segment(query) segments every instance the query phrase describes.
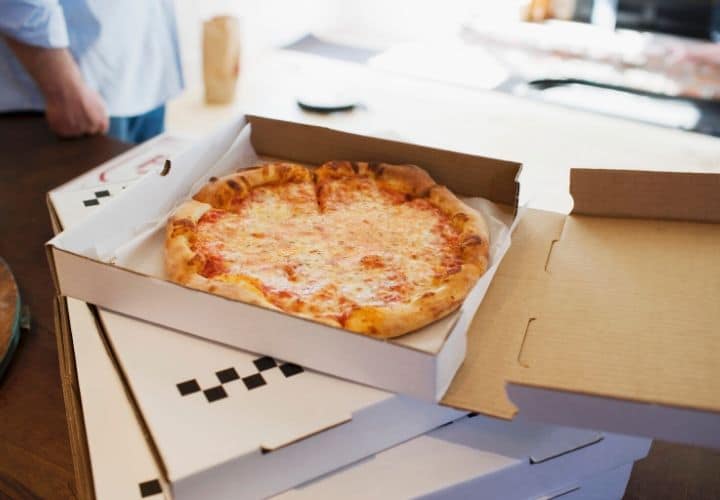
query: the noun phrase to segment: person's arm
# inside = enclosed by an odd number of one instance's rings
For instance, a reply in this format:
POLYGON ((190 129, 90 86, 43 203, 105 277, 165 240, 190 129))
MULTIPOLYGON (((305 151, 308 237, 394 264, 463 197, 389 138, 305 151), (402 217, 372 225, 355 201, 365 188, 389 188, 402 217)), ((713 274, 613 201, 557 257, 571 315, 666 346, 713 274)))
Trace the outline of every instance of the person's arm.
POLYGON ((109 122, 105 106, 99 95, 86 85, 76 63, 68 50, 68 35, 62 8, 57 0, 4 0, 0 6, 0 33, 12 51, 37 84, 45 100, 47 120, 52 130, 62 136, 76 136, 103 132, 107 131, 109 122))
POLYGON ((85 84, 76 63, 67 49, 61 48, 49 48, 30 46, 6 37, 6 41, 18 59, 38 85, 45 99, 46 118, 51 129, 60 136, 69 137, 108 132, 109 121, 105 106, 100 96, 85 84))

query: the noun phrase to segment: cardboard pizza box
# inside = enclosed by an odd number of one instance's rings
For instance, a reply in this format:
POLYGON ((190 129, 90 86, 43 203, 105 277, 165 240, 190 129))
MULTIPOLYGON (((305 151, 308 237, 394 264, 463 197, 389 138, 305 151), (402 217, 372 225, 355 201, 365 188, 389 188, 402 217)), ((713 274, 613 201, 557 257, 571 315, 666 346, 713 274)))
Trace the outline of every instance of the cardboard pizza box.
POLYGON ((144 177, 124 197, 108 203, 113 208, 101 211, 56 237, 48 247, 60 293, 94 303, 106 308, 250 351, 265 354, 368 385, 435 402, 442 396, 464 358, 467 328, 507 248, 518 187, 516 180, 519 164, 344 133, 265 118, 240 118, 167 164, 163 170, 144 177), (413 333, 389 341, 380 340, 181 286, 165 280, 163 257, 164 226, 169 212, 211 178, 255 164, 259 155, 319 165, 329 158, 381 158, 390 162, 420 163, 440 183, 445 184, 487 214, 491 233, 491 266, 468 296, 460 310, 413 333), (448 176, 447 166, 451 165, 463 178, 448 176), (238 325, 253 325, 238 334, 238 325))
MULTIPOLYGON (((527 209, 513 234, 513 242, 469 328, 466 360, 441 401, 444 405, 509 419, 518 414, 550 422, 631 433, 703 445, 720 446, 720 394, 716 382, 720 377, 713 353, 720 352, 720 338, 715 333, 720 313, 716 301, 720 267, 717 250, 720 239, 720 175, 579 169, 571 173, 571 192, 576 206, 570 215, 527 209)), ((457 169, 451 153, 309 126, 251 117, 261 138, 260 148, 284 144, 297 160, 311 160, 302 153, 323 152, 328 156, 372 151, 392 161, 400 161, 403 151, 420 166, 437 165, 437 179, 463 194, 481 193, 495 202, 512 205, 516 188, 511 164, 487 161, 457 169)), ((62 235, 48 246, 60 292, 103 295, 89 283, 111 267, 71 253, 59 246, 67 235, 62 235)), ((388 368, 381 359, 375 365, 381 378, 388 377, 388 368)), ((356 356, 356 351, 341 351, 342 360, 356 356)), ((213 148, 194 151, 199 159, 213 148)))
POLYGON ((57 299, 56 312, 60 328, 57 332, 67 349, 60 357, 63 370, 63 386, 71 389, 65 396, 78 497, 84 499, 122 500, 136 498, 170 498, 170 491, 151 450, 151 441, 142 425, 142 421, 128 397, 127 390, 97 327, 95 318, 88 305, 75 299, 57 299))
MULTIPOLYGON (((563 494, 575 498, 621 498, 634 461, 646 456, 650 442, 646 439, 519 421, 508 422, 482 416, 460 419, 279 494, 277 499, 390 497, 397 498, 552 498, 563 494)), ((84 302, 69 299, 58 301, 58 313, 66 324, 75 360, 80 404, 75 418, 85 432, 80 444, 85 447, 87 470, 78 482, 82 498, 182 498, 163 475, 164 463, 157 460, 153 441, 135 408, 132 393, 128 393, 121 374, 116 369, 112 350, 105 345, 103 331, 98 329, 97 316, 84 302)), ((223 477, 215 477, 212 486, 196 494, 203 498, 221 498, 223 477)), ((252 497, 250 491, 243 487, 232 491, 231 498, 252 497)), ((262 471, 264 481, 273 481, 272 473, 262 471)), ((193 339, 198 345, 210 342, 193 339)), ((337 381, 348 386, 354 384, 337 381)))
MULTIPOLYGON (((389 393, 304 370, 297 365, 282 363, 171 331, 116 314, 101 311, 91 315, 94 331, 86 324, 80 324, 81 331, 72 335, 95 335, 105 345, 125 386, 127 397, 135 408, 144 433, 162 472, 160 481, 176 499, 205 497, 210 494, 215 498, 235 498, 239 491, 247 498, 259 498, 273 495, 421 434, 462 416, 463 412, 389 393)), ((65 319, 60 328, 71 330, 73 325, 65 319)))
POLYGON ((571 215, 529 210, 513 234, 513 244, 470 328, 467 359, 442 403, 507 418, 515 416, 566 425, 576 425, 720 448, 720 366, 715 358, 720 349, 718 293, 720 278, 720 175, 715 174, 576 169, 571 172, 569 189, 575 203, 571 215))
POLYGON ((84 217, 88 213, 96 211, 114 196, 132 185, 144 175, 162 166, 169 156, 176 155, 189 148, 192 141, 187 137, 169 133, 163 133, 95 167, 49 192, 47 198, 47 204, 53 229, 56 235, 64 226, 68 226, 67 222, 84 217), (64 202, 63 197, 69 195, 74 199, 72 203, 64 202), (74 198, 81 190, 86 195, 78 200, 74 198), (63 206, 62 214, 56 212, 55 205, 63 206))
POLYGON ((163 133, 130 149, 91 169, 81 175, 54 189, 55 192, 68 191, 77 191, 90 188, 101 189, 107 185, 129 184, 157 168, 162 166, 168 157, 176 155, 186 150, 192 145, 193 141, 190 137, 174 133, 163 133))
MULTIPOLYGON (((78 497, 83 499, 98 498, 120 499, 148 497, 159 498, 163 491, 160 474, 134 410, 128 403, 123 383, 114 368, 112 359, 98 334, 94 319, 85 303, 72 299, 58 299, 55 304, 56 334, 60 372, 78 497), (115 432, 106 432, 111 427, 115 432)), ((48 209, 53 232, 57 233, 104 207, 107 201, 121 194, 155 165, 162 164, 168 155, 181 150, 189 144, 189 140, 170 134, 164 134, 132 149, 94 168, 47 193, 48 209)))
MULTIPOLYGON (((516 422, 505 423, 476 415, 470 430, 465 419, 380 453, 290 491, 284 494, 318 498, 335 498, 341 493, 364 491, 351 487, 357 481, 379 484, 383 495, 450 497, 483 491, 499 491, 504 498, 516 496, 512 492, 532 492, 534 497, 550 498, 562 494, 585 495, 596 490, 603 494, 595 498, 621 497, 632 465, 620 465, 625 474, 596 473, 609 465, 624 464, 646 452, 647 440, 614 436, 600 446, 600 433, 516 422), (420 484, 406 478, 429 468, 437 471, 420 484), (525 486, 520 489, 502 486, 497 477, 514 478, 525 486), (555 459, 573 453, 572 466, 555 459), (456 470, 454 465, 462 462, 468 464, 456 470), (524 454, 532 455, 531 461, 524 454)), ((167 469, 161 458, 143 413, 138 411, 130 378, 137 378, 144 387, 153 386, 165 395, 177 365, 203 370, 196 353, 205 350, 207 364, 212 367, 229 354, 233 362, 246 356, 197 338, 155 332, 155 341, 163 341, 160 346, 150 342, 143 322, 128 319, 139 343, 122 334, 116 336, 131 349, 130 356, 113 349, 108 330, 101 328, 100 313, 74 298, 56 302, 59 323, 58 338, 66 348, 61 353, 64 387, 71 388, 67 404, 78 488, 81 498, 170 498, 173 486, 162 471, 167 469), (162 351, 172 360, 172 364, 158 362, 152 353, 162 351), (138 360, 138 349, 146 354, 146 361, 138 360), (142 367, 125 370, 120 366, 136 364, 142 367)), ((95 194, 90 188, 77 191, 64 189, 54 193, 54 216, 60 217, 63 225, 70 225, 103 207, 79 203, 95 194)), ((169 411, 164 402, 151 401, 149 412, 164 414, 190 416, 198 427, 218 425, 205 415, 193 415, 187 406, 176 412, 169 411)), ((126 191, 103 185, 112 192, 103 198, 122 195, 126 191)), ((352 392, 355 384, 336 381, 352 392)), ((283 391, 274 391, 274 397, 284 399, 283 391)), ((236 411, 215 407, 211 412, 236 411)), ((264 367, 270 383, 277 383, 264 367)), ((223 479, 214 478, 213 490, 223 479)), ((201 404, 194 407, 206 410, 211 406, 201 404)), ((230 427, 237 425, 237 419, 231 419, 230 427)))
POLYGON ((98 320, 150 436, 175 498, 200 498, 210 491, 218 498, 233 498, 240 490, 248 498, 267 497, 414 437, 463 416, 463 412, 316 373, 298 365, 189 336, 118 314, 99 310, 98 320))
POLYGON ((603 472, 630 464, 647 455, 650 443, 648 439, 538 424, 516 420, 511 422, 480 416, 461 419, 401 445, 378 454, 350 467, 333 473, 278 496, 278 500, 307 500, 315 498, 453 498, 522 499, 556 495, 578 487, 585 481, 603 472))
MULTIPOLYGON (((465 413, 307 371, 297 365, 255 355, 105 311, 68 298, 68 308, 77 317, 74 325, 60 300, 58 337, 65 346, 61 359, 64 367, 73 359, 90 359, 89 351, 101 345, 114 366, 109 369, 96 358, 87 362, 99 375, 85 378, 78 388, 93 391, 107 385, 108 397, 116 390, 108 370, 114 370, 134 408, 145 437, 162 467, 162 479, 149 479, 136 485, 147 493, 172 488, 176 498, 194 498, 197 491, 211 490, 233 496, 239 480, 246 495, 251 497, 271 495, 461 417, 465 413), (288 464, 299 454, 306 457, 297 465, 288 464), (72 353, 66 346, 75 346, 72 353)), ((104 207, 110 199, 128 194, 126 189, 104 185, 106 192, 99 205, 85 203, 98 188, 75 190, 64 188, 51 193, 52 213, 58 227, 70 227, 104 207)), ((136 453, 136 436, 128 435, 121 448, 136 453)), ((88 432, 105 433, 107 421, 99 429, 88 426, 88 432)), ((147 469, 147 464, 138 460, 136 476, 147 469)), ((113 441, 114 436, 97 436, 96 442, 113 441)), ((121 412, 112 414, 112 419, 129 419, 121 412)), ((78 406, 72 398, 68 398, 68 411, 78 406)), ((108 411, 92 406, 87 413, 108 411)), ((117 491, 128 494, 129 482, 117 491)), ((77 423, 77 411, 68 416, 77 423)))
MULTIPOLYGON (((547 495, 540 496, 535 500, 552 500, 556 499, 569 500, 602 500, 615 499, 619 500, 624 497, 626 489, 632 470, 632 464, 628 464, 608 471, 603 472, 588 479, 576 485, 572 485, 553 492, 547 495)), ((448 500, 452 500, 451 496, 448 500)))

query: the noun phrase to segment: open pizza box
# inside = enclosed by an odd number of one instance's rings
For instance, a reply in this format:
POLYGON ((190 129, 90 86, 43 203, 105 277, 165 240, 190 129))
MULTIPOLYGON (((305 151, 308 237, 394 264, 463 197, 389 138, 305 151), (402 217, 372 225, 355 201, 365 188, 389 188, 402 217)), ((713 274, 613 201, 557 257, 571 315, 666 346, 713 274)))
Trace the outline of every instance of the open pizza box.
POLYGON ((508 422, 481 416, 468 416, 346 468, 325 476, 277 496, 276 500, 347 499, 384 498, 507 499, 574 498, 612 499, 622 497, 634 462, 647 454, 651 442, 647 439, 614 434, 606 434, 516 420, 508 422), (592 497, 593 489, 602 495, 592 497))
MULTIPOLYGON (((436 368, 443 358, 397 344, 366 338, 281 315, 294 334, 288 344, 278 345, 259 335, 251 337, 267 349, 245 347, 336 375, 424 397, 441 394, 441 404, 504 418, 520 415, 530 418, 720 447, 720 366, 715 358, 720 351, 718 288, 720 281, 720 175, 580 169, 572 171, 570 189, 576 205, 569 215, 527 209, 516 225, 513 240, 467 330, 467 352, 464 362, 444 396, 436 368), (348 363, 373 355, 370 372, 348 363), (428 360, 427 364, 409 362, 407 352, 428 360), (402 376, 419 372, 425 375, 411 381, 402 376), (388 364, 401 351, 401 364, 388 364)), ((158 204, 164 176, 150 174, 110 208, 49 242, 48 249, 59 291, 120 311, 226 342, 214 327, 220 317, 231 325, 238 324, 229 302, 114 266, 83 254, 96 253, 95 242, 102 242, 104 248, 120 245, 135 219, 158 204), (125 202, 144 188, 149 206, 125 202), (165 316, 157 311, 175 299, 176 307, 165 316), (184 314, 185 306, 190 293, 193 298, 190 314, 184 314)), ((380 158, 388 161, 417 163, 461 196, 481 196, 513 211, 517 191, 515 179, 520 165, 287 122, 251 117, 254 147, 260 153, 283 149, 287 158, 310 162, 335 157, 380 158)), ((244 126, 238 122, 225 138, 217 135, 179 158, 166 177, 178 175, 179 165, 218 161, 218 144, 232 142, 244 126)), ((278 313, 261 311, 268 318, 278 313)))
MULTIPOLYGON (((128 498, 130 492, 172 491, 176 498, 223 497, 235 498, 240 490, 248 497, 263 497, 278 493, 464 416, 464 412, 326 376, 265 356, 256 355, 90 306, 71 298, 59 298, 56 310, 59 351, 76 468, 88 464, 87 454, 83 454, 82 422, 84 414, 90 452, 111 442, 119 444, 116 452, 126 458, 145 446, 150 457, 157 460, 161 473, 150 474, 146 455, 126 469, 139 481, 119 484, 104 468, 100 477, 128 498), (135 419, 140 431, 121 425, 135 419), (122 394, 123 407, 115 408, 118 394, 122 394), (89 402, 79 407, 78 392, 89 402), (108 425, 115 430, 107 434, 108 425)), ((94 206, 80 213, 77 208, 88 195, 87 190, 59 189, 51 194, 51 216, 57 229, 73 226, 97 210, 94 206)), ((105 186, 113 197, 125 196, 129 192, 105 186)), ((88 490, 86 475, 79 474, 81 489, 88 490)))
MULTIPOLYGON (((387 497, 392 498, 470 498, 552 498, 563 494, 573 498, 621 498, 634 461, 646 455, 650 443, 647 439, 527 422, 519 419, 509 422, 482 416, 463 417, 386 450, 371 454, 346 467, 342 457, 329 472, 288 489, 287 474, 315 456, 303 454, 289 467, 274 467, 269 459, 249 482, 247 477, 237 486, 237 472, 213 473, 211 467, 199 473, 211 478, 192 492, 169 479, 171 471, 163 457, 167 450, 148 427, 149 419, 146 412, 138 412, 135 386, 115 364, 124 358, 108 345, 107 330, 100 326, 97 311, 81 301, 68 299, 57 301, 59 317, 73 359, 77 405, 72 417, 76 433, 72 434, 80 498, 124 499, 129 498, 255 498, 257 494, 281 491, 278 499, 387 497)), ((166 331, 164 340, 178 349, 177 337, 215 355, 224 348, 211 342, 166 331)), ((208 425, 219 425, 210 417, 199 421, 192 411, 176 413, 172 417, 181 420, 195 420, 197 434, 205 436, 208 425)), ((158 364, 144 362, 145 377, 161 382, 172 369, 168 364, 157 366, 150 374, 147 367, 158 364)), ((245 400, 234 412, 237 420, 244 412, 253 412, 253 401, 245 400)), ((357 385, 317 374, 317 378, 332 380, 352 392, 357 385)), ((238 421, 223 424, 228 439, 238 421)), ((207 410, 221 413, 229 410, 205 404, 207 410)), ((187 434, 177 434, 181 446, 187 446, 187 434)), ((206 457, 189 455, 185 460, 202 461, 206 457)), ((284 413, 284 420, 289 423, 297 414, 284 413)), ((323 455, 333 455, 331 446, 322 450, 323 455)), ((272 399, 282 399, 284 394, 276 393, 272 399)), ((140 328, 141 322, 127 319, 140 328)))
MULTIPOLYGON (((505 422, 487 417, 462 418, 462 413, 423 403, 413 405, 413 415, 407 415, 397 396, 295 368, 283 372, 279 365, 238 350, 100 310, 72 298, 57 300, 58 338, 79 498, 183 498, 187 497, 220 498, 272 494, 285 489, 282 498, 368 497, 367 485, 372 485, 377 496, 462 498, 484 492, 486 497, 543 498, 572 494, 572 498, 620 498, 634 461, 647 454, 649 440, 520 421, 505 422), (457 420, 387 450, 374 453, 417 433, 418 425, 428 426, 457 420), (289 466, 276 456, 302 448, 305 452, 289 466), (284 436, 288 444, 273 451, 263 443, 284 436), (230 366, 236 373, 253 372, 241 378, 228 377, 230 366), (345 413, 348 401, 357 403, 352 415, 345 413), (322 452, 306 453, 308 446, 322 446, 322 452), (261 453, 242 453, 248 443, 261 453), (366 445, 368 431, 374 433, 372 446, 366 445), (200 390, 186 390, 193 381, 200 390), (248 478, 247 469, 261 471, 248 478)), ((90 194, 84 190, 63 189, 52 192, 51 214, 59 230, 77 223, 97 208, 77 209, 90 194)), ((122 196, 128 191, 120 190, 110 196, 122 196)))
MULTIPOLYGON (((247 498, 263 498, 276 494, 429 431, 463 416, 464 412, 330 377, 264 356, 259 356, 106 311, 99 310, 92 316, 96 337, 103 339, 140 420, 174 498, 235 498, 239 491, 247 498)), ((63 328, 72 328, 66 316, 63 328)))
POLYGON ((47 247, 60 294, 75 297, 112 310, 257 353, 261 353, 361 383, 434 402, 441 398, 464 358, 467 328, 510 242, 510 232, 518 186, 515 180, 521 166, 515 163, 360 136, 315 127, 257 117, 240 118, 165 165, 164 170, 146 175, 124 196, 108 203, 108 207, 54 238, 47 247), (487 215, 491 234, 491 266, 467 297, 460 310, 410 334, 387 341, 358 334, 181 286, 165 280, 163 261, 164 229, 169 213, 210 178, 256 164, 258 157, 283 159, 318 165, 331 158, 382 158, 387 162, 420 164, 438 180, 487 215), (454 174, 442 167, 450 165, 456 170, 454 174))

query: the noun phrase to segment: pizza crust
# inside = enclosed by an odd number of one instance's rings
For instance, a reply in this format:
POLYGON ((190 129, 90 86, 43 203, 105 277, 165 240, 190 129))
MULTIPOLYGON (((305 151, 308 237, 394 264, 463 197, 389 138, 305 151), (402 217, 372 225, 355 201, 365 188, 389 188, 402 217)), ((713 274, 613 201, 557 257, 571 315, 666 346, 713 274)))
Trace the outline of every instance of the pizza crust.
POLYGON ((291 312, 299 316, 378 338, 391 338, 413 331, 445 316, 458 308, 477 280, 487 270, 489 250, 489 235, 487 226, 482 216, 462 202, 446 188, 435 183, 427 172, 416 166, 365 162, 331 161, 313 170, 301 165, 290 163, 272 163, 241 171, 218 179, 213 177, 192 199, 181 205, 170 218, 166 232, 166 271, 169 279, 189 287, 276 310, 283 310, 269 301, 259 286, 250 280, 235 279, 231 281, 207 278, 198 273, 204 265, 202 256, 192 250, 194 232, 199 219, 210 209, 228 210, 235 203, 249 196, 253 189, 263 186, 294 182, 313 182, 318 190, 330 180, 350 177, 373 178, 380 188, 404 194, 407 199, 424 198, 448 217, 453 228, 459 234, 462 259, 460 270, 444 277, 430 290, 405 302, 396 302, 381 306, 360 306, 353 309, 342 321, 301 312, 291 312))
POLYGON ((283 163, 272 163, 241 170, 235 173, 220 178, 210 177, 207 184, 194 196, 194 200, 207 203, 217 209, 228 209, 232 201, 242 199, 249 195, 252 189, 263 186, 291 182, 312 182, 312 172, 307 168, 298 164, 281 162, 283 163))
POLYGON ((427 198, 434 205, 449 216, 454 227, 459 231, 460 235, 464 266, 476 266, 480 275, 484 274, 487 268, 489 255, 489 232, 485 220, 479 213, 468 206, 460 200, 444 186, 435 185, 430 191, 427 198))
POLYGON ((205 213, 214 208, 209 204, 190 199, 175 210, 166 227, 165 252, 165 269, 167 277, 172 281, 200 290, 219 295, 232 299, 276 309, 278 309, 266 299, 261 290, 249 283, 240 281, 230 283, 206 278, 198 273, 204 264, 202 257, 192 250, 192 241, 197 223, 205 213))
POLYGON ((171 216, 166 227, 165 250, 165 269, 167 277, 174 282, 187 283, 196 275, 201 264, 197 262, 196 254, 191 247, 191 243, 197 222, 204 213, 213 208, 208 204, 191 200, 182 204, 171 216))

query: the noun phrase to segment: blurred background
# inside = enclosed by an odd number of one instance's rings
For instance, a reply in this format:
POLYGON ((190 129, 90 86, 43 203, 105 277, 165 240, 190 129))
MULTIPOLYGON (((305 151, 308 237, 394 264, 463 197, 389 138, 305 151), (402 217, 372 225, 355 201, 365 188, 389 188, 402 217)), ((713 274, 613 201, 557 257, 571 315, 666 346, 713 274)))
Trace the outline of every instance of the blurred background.
POLYGON ((384 74, 415 81, 431 81, 465 89, 498 92, 568 108, 574 108, 662 126, 720 136, 720 44, 720 2, 712 0, 450 0, 441 2, 425 0, 351 0, 340 2, 329 0, 263 0, 195 2, 191 0, 175 0, 187 91, 169 105, 168 129, 191 133, 238 110, 259 109, 285 115, 297 99, 323 103, 372 106, 370 74, 384 74), (232 15, 239 20, 241 59, 237 94, 231 106, 209 109, 203 104, 202 23, 216 15, 232 15), (277 72, 268 71, 272 59, 277 66, 277 72), (346 64, 323 65, 322 59, 346 64))

